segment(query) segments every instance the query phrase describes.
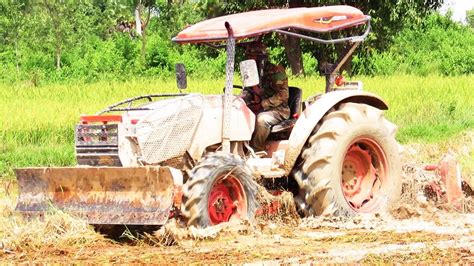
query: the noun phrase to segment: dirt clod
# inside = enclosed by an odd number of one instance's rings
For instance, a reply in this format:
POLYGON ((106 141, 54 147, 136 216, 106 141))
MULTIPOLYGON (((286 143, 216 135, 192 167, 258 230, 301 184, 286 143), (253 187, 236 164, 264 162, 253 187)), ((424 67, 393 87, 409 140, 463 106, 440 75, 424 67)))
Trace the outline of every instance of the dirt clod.
POLYGON ((391 212, 391 213, 395 218, 400 219, 408 219, 414 217, 420 217, 421 215, 421 211, 417 210, 414 206, 406 204, 404 204, 396 208, 394 208, 391 212))

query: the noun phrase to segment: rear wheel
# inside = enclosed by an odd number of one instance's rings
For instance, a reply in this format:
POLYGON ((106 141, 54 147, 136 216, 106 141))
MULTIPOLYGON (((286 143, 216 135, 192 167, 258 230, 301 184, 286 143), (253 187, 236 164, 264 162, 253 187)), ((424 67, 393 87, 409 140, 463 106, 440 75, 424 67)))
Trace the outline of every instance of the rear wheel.
POLYGON ((243 160, 237 156, 231 154, 219 153, 213 153, 205 156, 203 160, 193 169, 190 177, 183 187, 183 192, 184 200, 181 208, 182 214, 188 226, 193 225, 200 227, 205 227, 229 221, 233 217, 243 219, 253 219, 258 205, 256 200, 257 186, 253 180, 250 171, 245 165, 243 160))
POLYGON ((399 144, 395 141, 396 126, 385 119, 381 110, 364 104, 347 103, 341 104, 338 109, 326 115, 319 127, 310 138, 301 156, 302 162, 294 175, 301 188, 300 200, 305 202, 304 210, 307 214, 318 215, 351 215, 357 213, 370 213, 386 209, 399 198, 401 191, 401 176, 400 151, 399 144))

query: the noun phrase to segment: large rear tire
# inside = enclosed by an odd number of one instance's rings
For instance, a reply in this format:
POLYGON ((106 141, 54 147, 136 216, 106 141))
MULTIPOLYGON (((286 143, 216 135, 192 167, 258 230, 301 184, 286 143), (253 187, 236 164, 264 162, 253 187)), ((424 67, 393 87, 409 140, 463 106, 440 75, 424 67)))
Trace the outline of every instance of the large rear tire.
POLYGON ((220 153, 207 154, 203 159, 196 167, 192 169, 191 175, 183 187, 183 201, 181 209, 182 215, 188 226, 206 227, 228 221, 233 217, 250 220, 254 219, 255 214, 258 204, 256 199, 257 191, 257 185, 253 179, 250 171, 241 158, 232 154, 220 153))
POLYGON ((384 118, 383 111, 365 104, 349 103, 343 103, 336 110, 327 114, 309 139, 301 156, 301 163, 295 169, 294 176, 300 187, 299 202, 304 202, 302 211, 308 215, 325 215, 348 216, 358 213, 370 213, 387 210, 398 199, 401 193, 401 169, 400 154, 401 148, 395 139, 396 126, 384 118))

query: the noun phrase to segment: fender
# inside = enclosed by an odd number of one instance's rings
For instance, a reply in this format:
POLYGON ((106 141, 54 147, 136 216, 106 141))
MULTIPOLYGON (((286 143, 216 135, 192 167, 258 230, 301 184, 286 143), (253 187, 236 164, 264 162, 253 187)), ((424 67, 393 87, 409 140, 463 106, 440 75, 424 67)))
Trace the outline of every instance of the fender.
POLYGON ((344 102, 364 103, 375 107, 382 110, 387 110, 388 108, 387 104, 379 97, 375 94, 363 91, 353 90, 345 90, 343 91, 335 91, 324 94, 317 100, 303 111, 297 121, 293 129, 289 138, 289 145, 285 155, 284 167, 286 177, 290 173, 305 144, 311 133, 315 127, 329 110, 338 104, 344 102))

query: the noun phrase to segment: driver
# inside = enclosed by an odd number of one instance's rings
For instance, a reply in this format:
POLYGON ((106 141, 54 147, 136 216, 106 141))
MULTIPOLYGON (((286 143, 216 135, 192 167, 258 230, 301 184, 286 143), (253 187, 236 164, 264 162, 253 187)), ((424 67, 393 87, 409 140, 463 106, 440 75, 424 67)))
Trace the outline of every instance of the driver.
POLYGON ((283 66, 274 64, 269 62, 266 47, 262 42, 257 41, 248 45, 245 52, 245 57, 256 61, 260 79, 260 84, 251 88, 245 88, 242 92, 242 97, 251 110, 257 115, 256 122, 256 127, 250 143, 252 147, 259 151, 265 150, 265 142, 271 131, 271 127, 279 123, 284 120, 289 118, 290 112, 288 105, 289 92, 288 87, 288 79, 283 66))

